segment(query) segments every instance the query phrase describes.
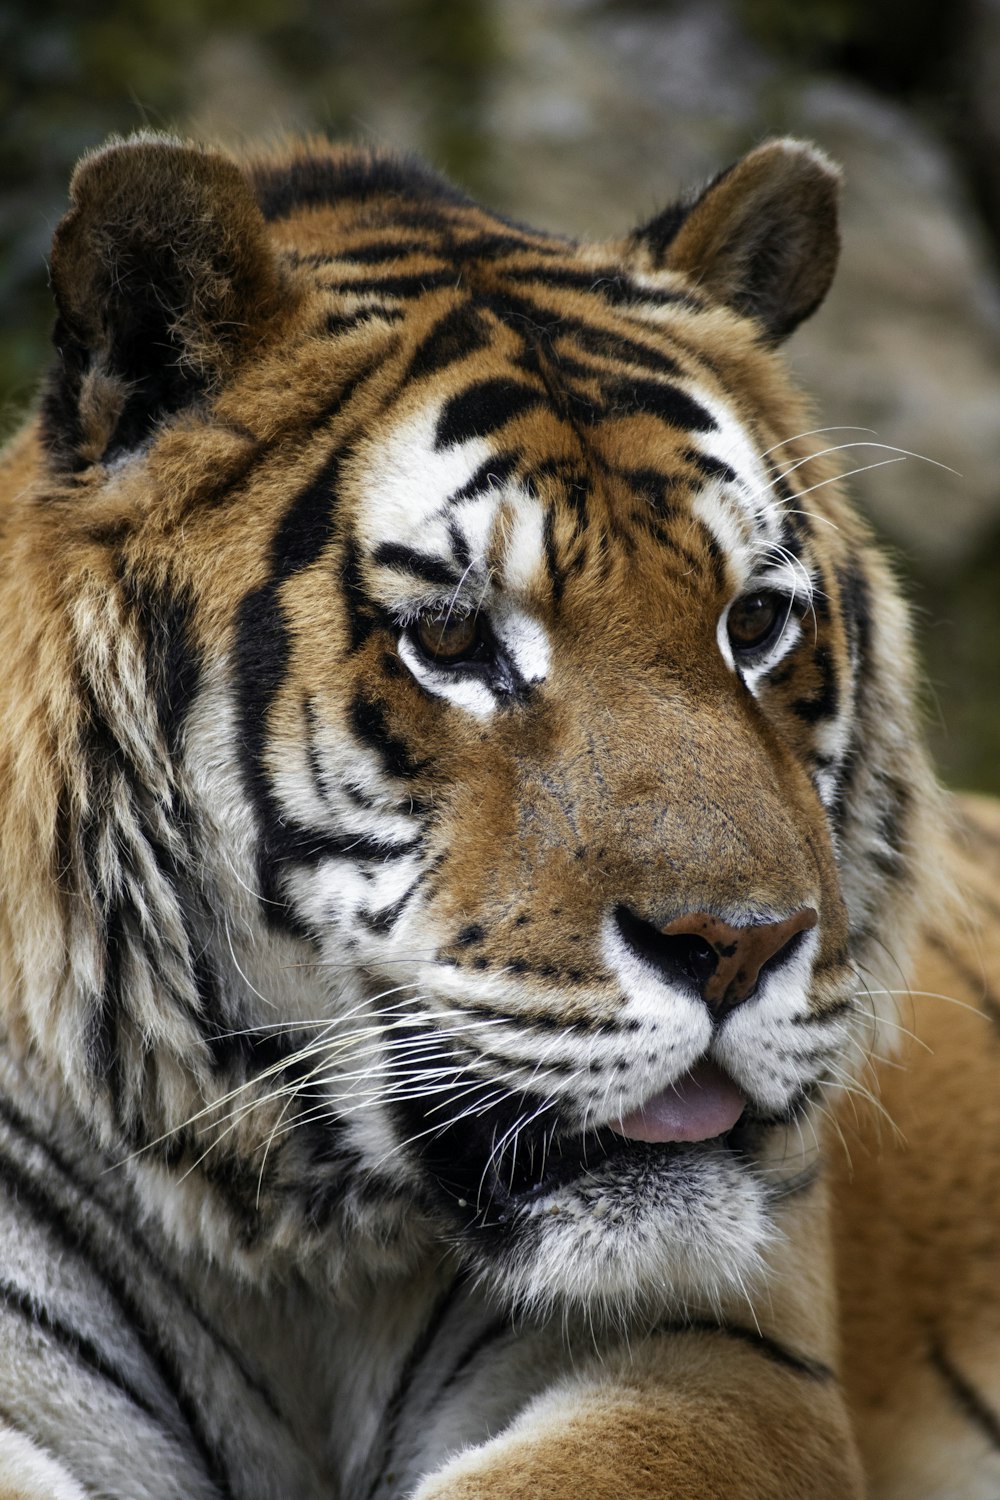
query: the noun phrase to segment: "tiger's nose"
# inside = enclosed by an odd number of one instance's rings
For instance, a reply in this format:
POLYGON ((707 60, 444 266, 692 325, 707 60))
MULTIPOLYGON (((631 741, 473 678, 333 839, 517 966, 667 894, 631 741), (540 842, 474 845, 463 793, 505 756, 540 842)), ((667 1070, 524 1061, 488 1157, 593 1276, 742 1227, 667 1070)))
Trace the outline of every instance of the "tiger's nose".
POLYGON ((615 919, 624 942, 640 959, 658 971, 667 981, 695 989, 718 1020, 754 995, 763 969, 773 972, 789 959, 798 945, 799 936, 814 927, 818 920, 817 911, 805 906, 780 922, 733 926, 716 916, 705 912, 684 913, 661 928, 637 916, 630 908, 620 904, 615 911, 615 919))

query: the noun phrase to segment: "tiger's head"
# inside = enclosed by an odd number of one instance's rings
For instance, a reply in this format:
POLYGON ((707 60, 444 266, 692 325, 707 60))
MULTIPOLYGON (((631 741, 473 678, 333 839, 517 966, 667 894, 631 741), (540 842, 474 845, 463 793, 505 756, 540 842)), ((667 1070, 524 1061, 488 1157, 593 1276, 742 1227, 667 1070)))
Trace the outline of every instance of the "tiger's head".
POLYGON ((161 1201, 175 1234, 208 1234, 218 1254, 379 1262, 443 1243, 509 1299, 529 1304, 693 1302, 722 1295, 755 1270, 783 1198, 812 1182, 823 1103, 852 1077, 886 985, 884 955, 906 946, 927 778, 912 728, 909 650, 902 609, 776 348, 825 295, 837 257, 836 172, 817 150, 786 140, 763 145, 697 195, 616 243, 580 244, 497 219, 412 162, 314 143, 245 163, 150 135, 112 144, 82 162, 52 253, 59 354, 39 423, 9 462, 29 479, 14 502, 4 580, 6 686, 3 961, 15 995, 11 1025, 161 1201))

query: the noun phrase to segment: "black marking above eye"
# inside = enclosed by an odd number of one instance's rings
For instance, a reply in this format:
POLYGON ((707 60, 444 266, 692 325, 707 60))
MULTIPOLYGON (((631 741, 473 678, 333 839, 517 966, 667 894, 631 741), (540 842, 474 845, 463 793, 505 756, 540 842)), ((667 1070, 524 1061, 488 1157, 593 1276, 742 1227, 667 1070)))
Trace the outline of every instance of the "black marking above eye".
POLYGON ((491 434, 525 412, 541 405, 544 400, 541 391, 523 382, 501 378, 474 383, 447 401, 439 418, 435 439, 435 448, 441 449, 491 434))
POLYGON ((418 579, 435 585, 455 586, 459 580, 454 568, 442 559, 398 543, 385 542, 379 545, 372 554, 372 560, 376 565, 394 568, 411 574, 418 579))
POLYGON ((752 662, 761 658, 776 644, 784 629, 792 609, 792 601, 787 595, 771 589, 763 589, 746 594, 734 601, 728 613, 726 624, 728 638, 734 657, 738 663, 752 662))

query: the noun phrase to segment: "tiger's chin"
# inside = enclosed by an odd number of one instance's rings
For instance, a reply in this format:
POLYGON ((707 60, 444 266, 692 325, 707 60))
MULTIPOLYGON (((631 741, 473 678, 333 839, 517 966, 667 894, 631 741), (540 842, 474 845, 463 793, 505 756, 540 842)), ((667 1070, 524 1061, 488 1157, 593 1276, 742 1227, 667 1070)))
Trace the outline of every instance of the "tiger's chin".
POLYGON ((731 1296, 743 1297, 763 1268, 765 1250, 774 1237, 765 1184, 749 1166, 731 1138, 703 1142, 660 1144, 618 1141, 601 1159, 581 1160, 579 1172, 564 1162, 535 1185, 515 1180, 463 1234, 465 1248, 482 1280, 503 1303, 528 1314, 545 1315, 560 1307, 596 1318, 649 1320, 722 1304, 731 1296))

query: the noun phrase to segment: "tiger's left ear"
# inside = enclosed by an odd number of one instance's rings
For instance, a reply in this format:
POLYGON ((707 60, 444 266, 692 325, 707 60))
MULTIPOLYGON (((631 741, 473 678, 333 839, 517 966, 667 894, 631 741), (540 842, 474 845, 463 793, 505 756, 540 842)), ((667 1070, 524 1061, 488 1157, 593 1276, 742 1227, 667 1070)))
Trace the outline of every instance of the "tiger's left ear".
POLYGON ((693 203, 671 207, 633 234, 628 242, 633 260, 646 269, 667 269, 682 273, 694 287, 757 322, 769 343, 780 342, 819 306, 831 283, 839 254, 838 205, 840 172, 817 148, 788 138, 767 142, 718 176, 693 203))
POLYGON ((158 424, 211 394, 262 338, 271 318, 288 302, 288 291, 248 182, 232 159, 164 135, 144 133, 126 140, 115 139, 83 159, 71 180, 71 207, 56 230, 51 254, 51 277, 58 313, 54 339, 59 354, 42 408, 49 453, 57 464, 73 468, 111 459, 140 446, 158 424))

